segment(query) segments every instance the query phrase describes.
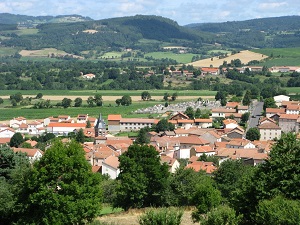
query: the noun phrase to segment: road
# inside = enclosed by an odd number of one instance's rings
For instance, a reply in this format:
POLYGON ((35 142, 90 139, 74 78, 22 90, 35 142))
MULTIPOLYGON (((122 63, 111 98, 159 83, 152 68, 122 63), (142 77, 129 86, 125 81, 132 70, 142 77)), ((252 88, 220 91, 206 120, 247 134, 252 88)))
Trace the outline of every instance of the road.
POLYGON ((248 125, 248 129, 251 128, 256 127, 258 124, 259 119, 263 110, 263 104, 265 103, 261 102, 257 102, 253 104, 253 107, 250 113, 249 123, 248 125))

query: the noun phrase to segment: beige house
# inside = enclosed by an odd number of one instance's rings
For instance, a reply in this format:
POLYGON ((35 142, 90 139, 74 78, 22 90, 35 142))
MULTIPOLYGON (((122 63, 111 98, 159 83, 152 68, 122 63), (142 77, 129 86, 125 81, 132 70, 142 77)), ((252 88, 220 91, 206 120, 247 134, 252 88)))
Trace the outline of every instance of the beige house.
POLYGON ((260 140, 272 140, 276 138, 279 139, 281 135, 281 128, 277 125, 274 123, 268 122, 270 123, 264 123, 259 125, 258 127, 260 134, 260 140))

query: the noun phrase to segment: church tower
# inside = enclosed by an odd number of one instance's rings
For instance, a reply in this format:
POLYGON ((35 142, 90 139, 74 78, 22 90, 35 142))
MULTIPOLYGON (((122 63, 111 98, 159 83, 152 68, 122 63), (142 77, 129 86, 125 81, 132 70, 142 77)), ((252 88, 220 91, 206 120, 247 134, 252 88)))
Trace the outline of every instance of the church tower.
POLYGON ((100 114, 96 124, 94 128, 95 130, 95 136, 96 138, 100 136, 105 137, 106 133, 106 124, 102 118, 101 112, 100 114))

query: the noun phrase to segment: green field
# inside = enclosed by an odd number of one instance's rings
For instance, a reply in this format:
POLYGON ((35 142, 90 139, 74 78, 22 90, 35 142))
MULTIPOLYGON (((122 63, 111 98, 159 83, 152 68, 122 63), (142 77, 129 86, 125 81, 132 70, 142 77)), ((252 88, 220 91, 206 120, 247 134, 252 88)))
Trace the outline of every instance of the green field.
POLYGON ((300 93, 300 87, 286 87, 282 89, 286 90, 288 93, 289 94, 293 94, 300 93))
POLYGON ((178 54, 171 52, 153 52, 145 54, 145 57, 152 57, 156 59, 160 59, 167 58, 175 60, 179 63, 190 63, 192 60, 193 56, 195 56, 198 54, 185 53, 187 54, 178 54))
POLYGON ((79 114, 88 114, 94 117, 98 117, 100 112, 105 119, 108 114, 120 114, 124 117, 130 118, 135 117, 148 117, 150 114, 133 114, 131 112, 141 108, 145 108, 151 106, 161 103, 163 104, 163 102, 151 101, 148 102, 134 102, 129 106, 117 106, 114 104, 110 104, 113 106, 109 106, 109 103, 105 103, 103 107, 71 107, 66 109, 62 108, 39 109, 23 108, 19 107, 15 108, 1 108, 0 121, 6 121, 12 119, 13 117, 17 117, 22 116, 28 119, 43 119, 51 116, 66 115, 70 115, 71 117, 75 117, 79 114))
POLYGON ((14 32, 19 35, 28 35, 37 34, 39 30, 37 29, 31 28, 29 29, 19 29, 18 31, 14 32))
POLYGON ((3 56, 7 56, 15 54, 17 51, 18 50, 8 47, 0 47, 0 57, 3 56))
POLYGON ((27 57, 22 57, 21 56, 20 61, 27 61, 40 62, 51 61, 49 62, 62 61, 62 59, 53 58, 45 57, 29 57, 25 56, 27 57))
POLYGON ((103 57, 106 58, 121 58, 121 55, 125 53, 126 52, 108 52, 101 56, 103 59, 103 57))
MULTIPOLYGON (((97 90, 99 91, 91 90, 0 90, 0 96, 7 96, 18 93, 19 92, 23 95, 37 95, 38 93, 42 93, 43 95, 64 96, 93 96, 98 93, 102 95, 103 96, 122 96, 126 94, 130 95, 131 96, 140 96, 143 91, 144 90, 97 90)), ((172 90, 148 90, 148 91, 151 95, 152 96, 162 96, 167 92, 171 94, 172 94, 177 91, 179 97, 180 96, 214 96, 216 93, 216 91, 200 90, 178 90, 180 91, 172 90)))
POLYGON ((297 47, 293 48, 275 48, 257 49, 252 49, 251 51, 258 53, 259 53, 270 56, 273 54, 273 57, 278 57, 278 56, 282 57, 286 57, 293 58, 293 57, 300 58, 300 47, 297 47))

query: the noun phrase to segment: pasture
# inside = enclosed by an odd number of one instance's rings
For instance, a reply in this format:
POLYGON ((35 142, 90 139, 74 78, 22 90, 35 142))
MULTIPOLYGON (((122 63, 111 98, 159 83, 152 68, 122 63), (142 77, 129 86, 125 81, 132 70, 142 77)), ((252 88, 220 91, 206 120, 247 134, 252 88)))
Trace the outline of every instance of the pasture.
POLYGON ((0 47, 0 57, 5 56, 9 56, 14 54, 18 51, 16 49, 9 47, 0 47))
MULTIPOLYGON (((197 54, 187 53, 178 54, 171 52, 151 52, 146 54, 145 53, 145 57, 152 57, 156 59, 162 59, 167 58, 175 60, 179 63, 185 63, 183 64, 190 63, 192 60, 193 56, 197 56, 197 54)), ((200 54, 199 55, 200 57, 200 54)))
POLYGON ((53 54, 56 55, 66 55, 67 53, 63 51, 55 49, 56 48, 44 48, 46 49, 34 50, 22 50, 18 53, 21 55, 25 57, 27 56, 34 57, 49 57, 47 56, 53 54))
POLYGON ((245 50, 233 55, 231 55, 225 58, 219 59, 219 57, 214 57, 197 61, 190 63, 190 64, 196 67, 208 67, 212 66, 214 67, 218 67, 223 64, 224 61, 226 61, 230 64, 231 60, 238 59, 240 59, 243 64, 247 64, 250 61, 255 60, 259 61, 267 58, 269 56, 258 53, 257 53, 247 50, 245 50))

